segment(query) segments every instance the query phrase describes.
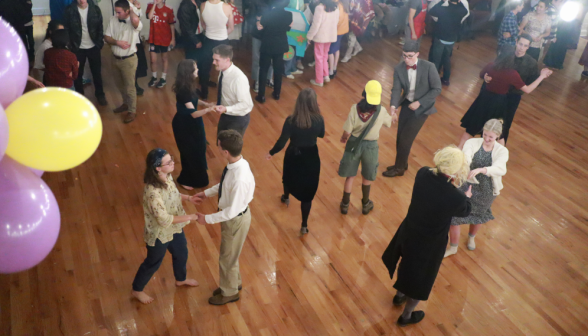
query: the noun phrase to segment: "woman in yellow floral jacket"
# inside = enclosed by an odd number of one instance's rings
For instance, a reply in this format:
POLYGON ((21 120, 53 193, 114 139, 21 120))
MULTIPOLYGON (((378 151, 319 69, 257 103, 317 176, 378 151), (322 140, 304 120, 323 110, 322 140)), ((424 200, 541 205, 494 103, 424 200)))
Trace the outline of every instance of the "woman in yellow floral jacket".
POLYGON ((144 235, 147 251, 147 256, 137 272, 132 286, 133 290, 132 295, 144 304, 151 303, 154 299, 145 293, 143 289, 160 266, 168 249, 172 255, 174 276, 176 280, 176 286, 198 286, 198 282, 193 279, 186 279, 186 267, 188 255, 187 242, 182 228, 199 217, 195 214, 186 215, 182 205, 183 200, 193 201, 191 196, 180 194, 172 178, 171 173, 174 169, 174 159, 163 149, 157 148, 150 151, 147 157, 144 178, 145 185, 143 197, 143 204, 145 223, 144 235))

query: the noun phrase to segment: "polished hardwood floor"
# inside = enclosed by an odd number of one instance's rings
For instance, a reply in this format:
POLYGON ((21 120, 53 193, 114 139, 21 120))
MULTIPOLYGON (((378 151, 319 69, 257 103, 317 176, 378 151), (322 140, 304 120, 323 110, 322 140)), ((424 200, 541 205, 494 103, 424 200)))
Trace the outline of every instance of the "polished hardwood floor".
MULTIPOLYGON (((299 90, 308 86, 314 70, 308 67, 294 80, 284 79, 281 101, 268 100, 263 106, 256 102, 245 138, 244 156, 250 163, 258 185, 251 208, 252 225, 240 259, 244 287, 238 302, 219 307, 209 305, 206 301, 218 284, 219 225, 202 226, 192 223, 185 228, 189 246, 188 275, 201 282, 197 288, 176 288, 169 255, 146 289, 156 300, 146 306, 131 298, 131 282, 146 253, 143 240, 142 177, 146 152, 159 146, 179 157, 171 127, 176 104, 171 88, 175 75, 171 70, 165 89, 146 88, 148 77, 140 80, 146 94, 138 99, 138 118, 128 126, 111 109, 122 102, 112 80, 110 48, 103 48, 103 75, 110 107, 99 107, 105 129, 99 149, 87 162, 71 170, 43 175, 57 198, 62 216, 61 232, 53 252, 35 268, 18 274, 0 275, 0 335, 486 335, 584 335, 588 333, 588 136, 588 81, 580 77, 581 68, 577 63, 586 41, 568 53, 564 70, 557 71, 530 95, 524 96, 511 131, 509 171, 504 179, 505 188, 492 207, 496 219, 484 225, 477 237, 477 249, 469 252, 465 246, 467 229, 462 230, 458 255, 445 259, 429 300, 420 304, 427 316, 419 325, 400 328, 395 323, 402 309, 392 306, 393 284, 380 258, 407 211, 416 170, 431 163, 434 151, 457 141, 462 131, 458 122, 480 90, 479 70, 494 58, 495 38, 481 34, 476 40, 461 43, 454 52, 451 82, 437 100, 438 113, 430 117, 413 145, 407 175, 392 179, 378 177, 371 190, 376 209, 367 216, 361 214, 361 190, 357 180, 348 216, 341 215, 338 208, 344 181, 336 173, 344 146, 338 141, 350 106, 359 100, 363 85, 370 79, 380 80, 384 89, 384 104, 388 105, 394 66, 399 62, 401 51, 397 36, 363 43, 364 51, 347 64, 340 64, 337 77, 323 88, 315 88, 326 123, 326 136, 319 143, 322 166, 320 185, 309 220, 310 234, 300 237, 300 203, 293 199, 289 209, 280 203, 283 151, 268 162, 264 157, 278 137, 285 117, 292 111, 299 90)), ((395 160, 396 126, 380 131, 380 171, 395 160)), ((212 145, 207 152, 212 184, 218 182, 225 163, 212 145)), ((250 74, 250 52, 247 42, 236 46, 235 64, 250 74)), ((213 144, 218 116, 204 116, 209 141, 213 144)), ((216 210, 216 200, 209 200, 196 210, 209 214, 216 210)), ((171 52, 173 70, 183 56, 180 50, 171 52)), ((421 59, 427 57, 431 39, 424 38, 421 59)), ((196 211, 192 204, 184 204, 188 213, 196 211)), ((95 102, 91 85, 86 95, 95 102)), ((182 165, 176 164, 176 177, 182 165)))

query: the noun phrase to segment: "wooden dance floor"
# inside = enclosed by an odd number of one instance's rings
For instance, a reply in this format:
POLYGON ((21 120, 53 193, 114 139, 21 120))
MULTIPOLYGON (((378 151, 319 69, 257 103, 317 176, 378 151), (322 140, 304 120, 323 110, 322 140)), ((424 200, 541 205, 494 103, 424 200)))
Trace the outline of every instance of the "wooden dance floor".
MULTIPOLYGON (((52 253, 37 267, 17 274, 0 276, 0 335, 435 335, 585 335, 588 331, 588 154, 588 81, 580 78, 581 67, 577 63, 586 41, 568 53, 564 70, 557 71, 534 92, 523 98, 510 134, 510 156, 504 189, 493 205, 495 220, 484 225, 478 235, 476 251, 466 250, 467 228, 462 229, 458 254, 444 260, 429 300, 418 305, 427 315, 419 325, 400 328, 395 323, 402 309, 391 305, 395 290, 380 257, 406 214, 417 169, 431 164, 434 151, 457 141, 462 131, 458 122, 480 91, 479 70, 495 56, 495 38, 488 35, 463 43, 454 51, 451 83, 436 101, 439 112, 428 119, 413 146, 406 176, 390 179, 379 176, 371 190, 376 209, 367 216, 362 215, 360 180, 355 184, 348 216, 338 212, 344 180, 336 174, 344 147, 339 141, 350 106, 358 101, 364 85, 370 79, 380 80, 384 89, 384 105, 388 106, 394 66, 402 56, 397 37, 364 43, 364 51, 347 64, 340 64, 337 78, 323 88, 315 87, 326 126, 326 136, 318 142, 322 164, 321 181, 309 220, 310 234, 300 238, 300 203, 293 198, 290 208, 280 203, 283 152, 266 162, 265 156, 279 136, 284 119, 292 112, 298 92, 309 85, 315 69, 309 68, 294 80, 285 79, 279 103, 267 91, 267 103, 261 105, 256 102, 245 138, 244 157, 250 162, 257 184, 252 208, 252 225, 239 262, 244 285, 239 302, 217 307, 206 302, 218 284, 219 225, 202 226, 192 223, 185 228, 189 247, 188 276, 201 282, 197 288, 175 288, 170 255, 145 289, 156 301, 146 306, 131 298, 131 282, 146 253, 143 240, 142 177, 146 152, 159 146, 179 157, 170 124, 177 109, 171 88, 176 72, 171 70, 165 89, 146 88, 149 78, 140 79, 146 94, 138 99, 138 119, 127 126, 111 109, 122 102, 112 80, 110 49, 103 48, 103 74, 109 107, 99 107, 104 125, 103 139, 95 155, 76 169, 43 175, 57 198, 62 216, 60 236, 52 253)), ((396 126, 382 129, 380 141, 380 172, 395 161, 396 126)), ((225 164, 213 144, 207 152, 211 185, 218 182, 225 164)), ((250 44, 244 41, 236 47, 235 63, 250 75, 250 44)), ((209 143, 214 144, 218 116, 209 114, 204 117, 209 143)), ((207 214, 216 210, 217 200, 208 200, 197 210, 207 214)), ((184 53, 173 50, 170 69, 174 69, 184 53)), ((431 39, 424 38, 421 59, 427 57, 431 39)), ((95 102, 92 86, 85 88, 89 98, 95 102)), ((197 211, 191 203, 184 205, 188 214, 197 211)), ((216 99, 216 89, 211 89, 211 98, 216 99)), ((182 168, 178 162, 174 177, 182 168)))

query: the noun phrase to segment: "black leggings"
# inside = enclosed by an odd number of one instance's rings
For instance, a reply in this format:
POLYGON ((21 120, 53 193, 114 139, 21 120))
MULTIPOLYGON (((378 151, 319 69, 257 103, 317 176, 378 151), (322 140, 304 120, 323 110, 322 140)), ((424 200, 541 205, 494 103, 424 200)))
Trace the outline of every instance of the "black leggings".
MULTIPOLYGON (((301 202, 302 223, 301 227, 307 227, 307 223, 310 212, 312 205, 312 201, 308 202, 301 202)), ((286 185, 283 185, 284 191, 284 196, 285 198, 289 198, 290 193, 286 185)))

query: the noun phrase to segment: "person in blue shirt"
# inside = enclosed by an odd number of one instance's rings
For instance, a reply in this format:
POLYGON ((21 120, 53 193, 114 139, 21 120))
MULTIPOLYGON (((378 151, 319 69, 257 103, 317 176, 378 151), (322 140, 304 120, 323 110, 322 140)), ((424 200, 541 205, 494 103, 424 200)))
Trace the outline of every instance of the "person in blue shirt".
POLYGON ((75 0, 50 0, 49 4, 50 6, 50 12, 51 20, 56 20, 63 21, 64 16, 66 8, 75 0))

